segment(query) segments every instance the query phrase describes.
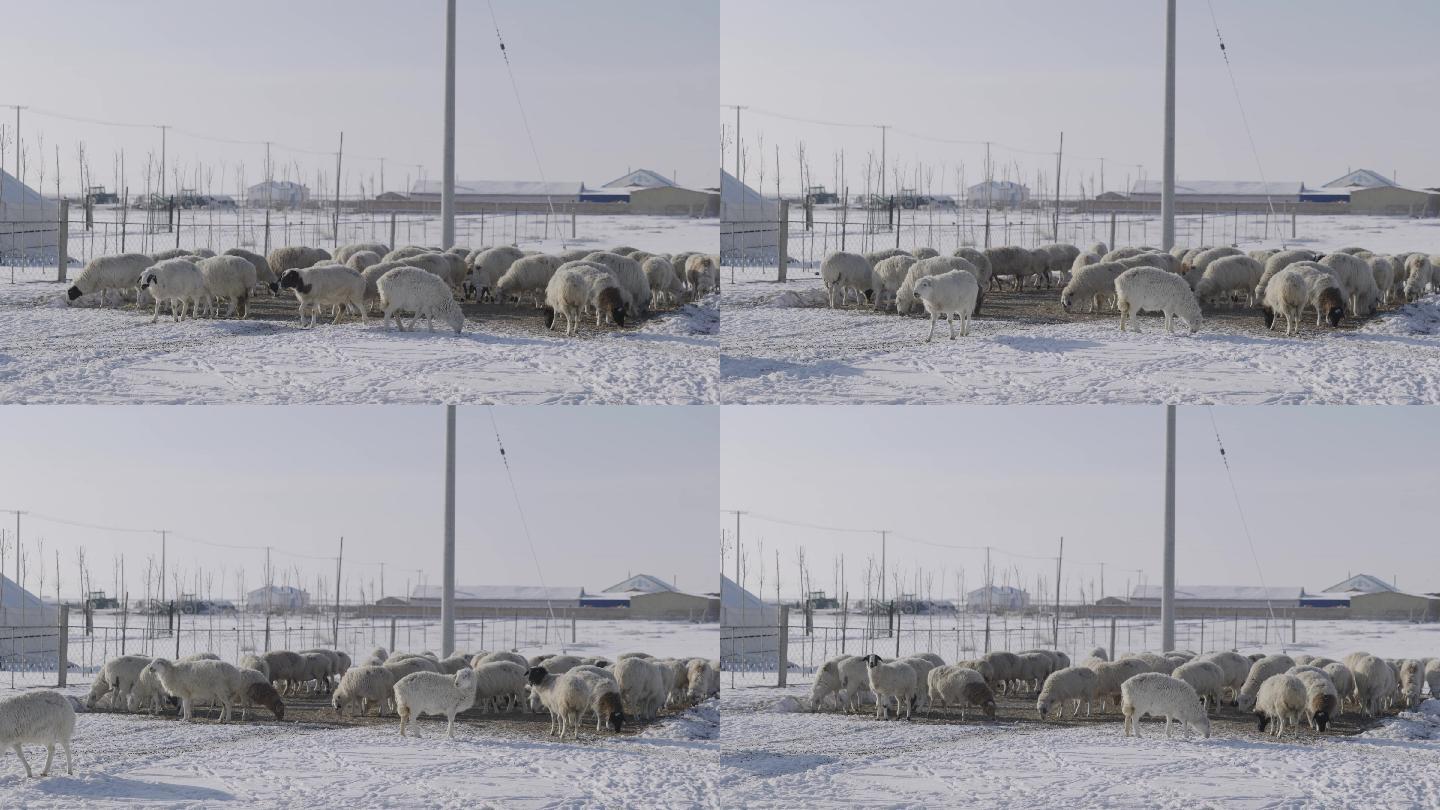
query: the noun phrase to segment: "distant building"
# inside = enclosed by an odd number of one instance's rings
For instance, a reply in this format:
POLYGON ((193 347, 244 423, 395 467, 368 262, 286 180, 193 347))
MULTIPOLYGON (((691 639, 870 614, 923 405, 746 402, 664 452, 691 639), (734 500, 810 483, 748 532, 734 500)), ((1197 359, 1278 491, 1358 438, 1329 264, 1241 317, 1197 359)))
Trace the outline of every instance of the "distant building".
MULTIPOLYGON (((456 587, 454 598, 456 607, 477 608, 512 609, 546 608, 557 609, 580 607, 584 589, 577 586, 470 585, 456 587)), ((439 607, 443 588, 433 585, 414 587, 409 601, 411 605, 425 607, 439 607)))
POLYGON ((308 187, 292 181, 277 180, 258 183, 247 188, 246 193, 246 205, 250 207, 265 208, 302 208, 311 199, 308 187))
POLYGON ((1381 579, 1372 575, 1362 573, 1348 578, 1325 589, 1322 593, 1370 593, 1390 591, 1397 591, 1395 587, 1381 579))
MULTIPOLYGON (((1239 204, 1244 203, 1294 203, 1300 200, 1304 185, 1297 181, 1176 181, 1175 188, 1176 200, 1191 203, 1239 204)), ((1163 187, 1160 180, 1137 180, 1133 185, 1130 194, 1131 200, 1148 201, 1159 201, 1163 187)))
POLYGON ((1401 620, 1420 622, 1431 622, 1440 621, 1440 596, 1425 594, 1414 594, 1392 590, 1353 594, 1350 598, 1350 619, 1401 620))
POLYGON ((967 593, 966 600, 969 612, 983 612, 988 609, 1000 611, 1023 611, 1030 606, 1030 597, 1027 591, 1016 587, 998 585, 978 588, 967 593))
POLYGON ((647 169, 639 169, 608 182, 595 189, 581 188, 580 197, 581 202, 598 202, 627 203, 629 213, 651 215, 683 215, 699 217, 719 216, 719 195, 709 191, 684 188, 657 172, 647 169))
POLYGON ((1030 199, 1030 190, 1023 184, 1005 180, 993 180, 969 186, 966 190, 966 199, 970 207, 987 207, 1014 208, 1022 206, 1030 199))
MULTIPOLYGON (((1194 608, 1295 608, 1300 606, 1304 590, 1297 586, 1212 586, 1208 585, 1186 586, 1177 585, 1175 589, 1175 601, 1178 606, 1194 608)), ((1163 587, 1155 585, 1135 586, 1130 599, 1132 605, 1154 607, 1160 604, 1163 587)))
POLYGON ((779 228, 779 205, 722 169, 720 201, 720 254, 723 263, 775 260, 778 248, 779 228))
POLYGON ((718 621, 720 606, 718 599, 710 595, 685 593, 655 576, 640 573, 605 589, 599 595, 585 595, 580 599, 583 607, 627 607, 629 618, 637 619, 718 621))
POLYGON ((247 593, 246 598, 247 609, 253 611, 264 611, 268 609, 272 611, 297 611, 307 609, 310 604, 310 595, 303 589, 291 586, 276 585, 258 588, 247 593))
POLYGON ((14 581, 0 574, 0 626, 6 629, 0 635, 0 669, 22 669, 24 661, 30 658, 54 660, 57 654, 59 613, 56 607, 17 585, 14 581))
POLYGON ((722 574, 721 579, 720 657, 722 669, 744 669, 760 666, 774 667, 777 663, 779 646, 779 609, 774 605, 766 602, 722 574))
POLYGON ((1382 186, 1371 188, 1359 188, 1351 190, 1349 212, 1353 214, 1386 215, 1401 215, 1419 217, 1431 217, 1440 216, 1440 192, 1391 186, 1382 186))
POLYGON ((618 178, 603 184, 602 188, 638 188, 677 187, 676 183, 670 179, 658 173, 648 169, 639 169, 630 172, 618 178))
MULTIPOLYGON (((454 198, 457 203, 532 204, 566 204, 578 202, 584 187, 582 183, 573 181, 544 181, 472 180, 455 183, 454 198)), ((413 183, 409 196, 410 200, 439 203, 443 184, 437 180, 423 180, 413 183)))
POLYGON ((39 260, 49 257, 52 262, 57 250, 59 206, 0 169, 0 257, 39 260))
POLYGON ((1358 169, 1350 172, 1323 185, 1322 188, 1360 188, 1391 187, 1398 186, 1394 181, 1368 169, 1358 169))

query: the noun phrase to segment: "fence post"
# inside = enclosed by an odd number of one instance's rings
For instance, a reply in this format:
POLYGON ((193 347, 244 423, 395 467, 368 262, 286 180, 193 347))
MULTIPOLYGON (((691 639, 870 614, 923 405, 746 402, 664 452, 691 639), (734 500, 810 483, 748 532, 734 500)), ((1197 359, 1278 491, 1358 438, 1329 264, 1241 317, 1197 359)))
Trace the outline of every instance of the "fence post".
POLYGON ((1117 620, 1115 616, 1112 616, 1110 622, 1110 640, 1108 652, 1109 660, 1113 661, 1118 660, 1118 655, 1116 649, 1116 642, 1117 620))
POLYGON ((1292 207, 1292 240, 1297 238, 1297 225, 1298 217, 1296 208, 1292 207))
POLYGON ((1292 633, 1291 644, 1293 645, 1297 643, 1297 618, 1293 611, 1291 616, 1292 622, 1292 633))
POLYGON ((396 642, 397 620, 394 616, 390 621, 389 644, 388 650, 393 653, 395 649, 396 642))
POLYGON ((1115 241, 1116 237, 1117 215, 1115 211, 1112 210, 1110 220, 1110 237, 1107 245, 1112 250, 1116 248, 1115 241))
POLYGON ((990 211, 987 207, 985 215, 984 236, 984 248, 989 249, 991 245, 991 232, 990 211))
POLYGON ((173 227, 175 235, 175 242, 174 247, 178 249, 180 246, 180 233, 181 229, 180 224, 181 217, 179 212, 177 211, 174 218, 175 221, 173 227))
POLYGON ((396 236, 396 229, 397 217, 396 212, 392 211, 390 214, 389 245, 392 250, 398 246, 395 244, 396 236))
POLYGON ((577 617, 572 612, 571 621, 571 644, 573 645, 577 643, 577 617))
POLYGON ((779 204, 778 268, 778 282, 786 282, 788 265, 788 240, 789 234, 788 211, 789 202, 782 200, 779 204))
POLYGON ((58 679, 58 687, 67 687, 68 663, 69 625, 69 607, 61 604, 59 612, 59 631, 57 661, 58 679))
POLYGON ((263 651, 267 652, 270 651, 271 645, 271 617, 267 611, 265 618, 264 637, 264 646, 263 651))
POLYGON ((181 656, 180 654, 181 644, 181 624, 182 614, 177 612, 175 615, 174 627, 175 649, 175 656, 174 660, 179 660, 181 656))
POLYGON ((263 232, 263 255, 268 256, 270 251, 271 237, 270 211, 267 207, 265 214, 265 220, 263 232))
POLYGON ((897 613, 895 616, 894 627, 895 649, 895 658, 900 658, 901 632, 901 621, 903 614, 897 613))
POLYGON ((991 628, 990 615, 987 611, 984 634, 984 653, 989 653, 991 649, 991 628))
POLYGON ((57 263, 57 281, 62 282, 67 281, 68 249, 68 212, 69 202, 61 199, 58 228, 57 263))
POLYGON ((783 687, 787 686, 788 664, 788 628, 789 606, 780 606, 780 612, 777 663, 778 673, 778 686, 783 687))

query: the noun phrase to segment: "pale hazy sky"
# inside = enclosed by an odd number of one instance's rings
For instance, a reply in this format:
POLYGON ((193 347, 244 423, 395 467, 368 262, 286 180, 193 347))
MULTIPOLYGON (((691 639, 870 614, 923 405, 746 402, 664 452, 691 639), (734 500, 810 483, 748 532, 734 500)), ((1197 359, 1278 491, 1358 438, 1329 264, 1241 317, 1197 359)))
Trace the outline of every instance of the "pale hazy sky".
MULTIPOLYGON (((794 408, 755 406, 722 410, 721 508, 827 526, 895 530, 888 547, 889 569, 902 571, 909 592, 917 569, 934 575, 933 593, 954 596, 961 565, 967 591, 983 584, 983 552, 933 548, 912 541, 997 548, 992 561, 999 583, 1007 570, 1033 593, 1036 573, 1046 576, 1052 589, 1058 537, 1065 536, 1065 598, 1097 592, 1101 562, 1107 563, 1105 593, 1121 596, 1143 568, 1151 584, 1160 584, 1163 527, 1164 415, 1163 407, 862 407, 794 408), (1029 560, 1000 551, 1046 558, 1029 560)), ((1397 582, 1406 591, 1440 591, 1437 567, 1440 426, 1431 407, 1181 407, 1177 420, 1177 577, 1179 584, 1261 584, 1217 448, 1210 414, 1220 429, 1266 584, 1320 590, 1361 571, 1397 582)), ((759 583, 758 542, 764 541, 765 598, 774 599, 775 551, 779 549, 783 593, 796 594, 796 548, 804 545, 815 587, 834 592, 833 562, 843 552, 852 600, 863 597, 866 558, 880 559, 880 537, 775 525, 758 518, 741 518, 752 591, 759 583)), ((733 532, 734 517, 721 514, 718 527, 733 532)), ((727 550, 723 569, 733 577, 734 556, 727 550)))
MULTIPOLYGON (((113 592, 112 558, 124 552, 132 599, 142 595, 146 555, 160 559, 159 537, 59 525, 41 516, 122 528, 172 528, 168 564, 192 581, 198 569, 214 574, 214 594, 234 598, 236 572, 244 567, 248 589, 263 584, 263 551, 214 548, 187 538, 237 545, 274 546, 273 564, 279 572, 296 567, 312 592, 317 573, 333 587, 337 538, 345 536, 347 600, 379 583, 379 562, 387 562, 385 592, 399 596, 424 568, 431 584, 439 584, 443 538, 444 410, 440 407, 228 407, 14 407, 0 409, 0 509, 26 509, 21 532, 27 555, 38 556, 37 539, 45 539, 46 596, 54 595, 54 552, 59 548, 65 596, 77 594, 76 549, 84 544, 96 587, 113 592)), ((494 411, 546 584, 603 589, 635 573, 651 573, 690 591, 715 591, 718 558, 713 519, 718 506, 718 419, 714 407, 558 407, 495 407, 494 411)), ((461 407, 457 419, 457 581, 466 584, 540 584, 485 408, 461 407)), ((0 513, 0 527, 13 539, 14 517, 0 513)), ((4 558, 4 572, 13 578, 13 541, 4 558)), ((34 591, 39 573, 32 558, 26 584, 34 591)))
MULTIPOLYGON (((890 125, 889 160, 912 170, 921 162, 935 171, 934 187, 953 191, 962 160, 968 185, 983 179, 983 146, 948 145, 918 140, 905 132, 953 140, 990 141, 1044 153, 1037 156, 994 147, 997 178, 1017 160, 1022 181, 1033 186, 1038 168, 1054 183, 1054 152, 1063 129, 1069 193, 1099 182, 1099 159, 1106 158, 1105 188, 1122 190, 1143 163, 1152 179, 1161 177, 1165 3, 1161 0, 987 2, 936 0, 878 3, 871 0, 725 0, 721 24, 721 103, 747 105, 740 128, 750 153, 752 185, 758 170, 758 136, 765 137, 766 194, 773 193, 775 146, 779 144, 787 189, 798 186, 796 142, 805 139, 815 181, 833 187, 833 158, 844 147, 852 194, 862 191, 866 152, 880 153, 880 132, 873 128, 838 128, 779 120, 760 111, 827 121, 890 125)), ((1431 0, 1264 2, 1212 0, 1266 179, 1322 184, 1354 168, 1371 168, 1409 185, 1440 186, 1440 155, 1434 147, 1440 109, 1433 101, 1440 81, 1440 53, 1430 44, 1440 25, 1440 5, 1431 0)), ((1207 2, 1183 0, 1177 14, 1177 176, 1182 180, 1259 180, 1260 176, 1240 117, 1207 2)), ((733 111, 721 108, 721 124, 733 125, 733 111)), ((733 151, 723 163, 733 172, 733 151)))
MULTIPOLYGON (((22 117, 22 136, 38 171, 38 135, 45 135, 46 194, 54 193, 54 147, 59 144, 64 189, 77 188, 76 147, 83 139, 97 183, 113 186, 115 156, 124 147, 132 192, 142 188, 147 153, 160 154, 160 132, 152 127, 116 129, 40 115, 42 110, 90 119, 169 125, 168 163, 186 168, 186 186, 197 164, 214 171, 214 187, 234 190, 236 169, 243 160, 248 184, 263 180, 264 146, 219 143, 191 136, 264 141, 326 153, 316 156, 274 147, 277 178, 297 160, 305 182, 313 185, 317 167, 334 182, 334 156, 339 132, 344 131, 349 194, 379 178, 379 157, 386 158, 385 187, 399 190, 422 163, 434 180, 441 172, 445 3, 441 0, 247 0, 241 3, 140 0, 136 2, 0 0, 7 36, 0 105, 31 105, 22 117)), ((718 96, 718 6, 716 0, 492 0, 547 179, 603 183, 636 168, 650 168, 694 186, 716 185, 713 116, 718 96)), ((499 50, 489 3, 460 0, 457 13, 457 179, 540 179, 499 50)), ((0 123, 13 130, 14 112, 0 108, 0 123)), ((5 169, 13 172, 13 152, 7 150, 5 169)))

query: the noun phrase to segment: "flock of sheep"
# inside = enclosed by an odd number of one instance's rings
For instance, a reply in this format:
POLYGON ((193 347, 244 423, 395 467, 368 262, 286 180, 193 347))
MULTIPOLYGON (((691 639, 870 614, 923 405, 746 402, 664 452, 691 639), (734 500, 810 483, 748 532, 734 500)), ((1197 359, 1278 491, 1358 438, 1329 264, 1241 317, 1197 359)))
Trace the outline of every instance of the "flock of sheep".
POLYGON ((891 709, 909 718, 915 709, 957 708, 963 721, 966 708, 979 708, 988 718, 996 716, 995 694, 1016 695, 1028 690, 1036 695, 1036 710, 1042 721, 1056 711, 1063 720, 1067 706, 1076 717, 1083 702, 1088 717, 1097 701, 1101 712, 1108 706, 1118 708, 1124 719, 1124 735, 1139 734, 1139 721, 1143 716, 1165 717, 1167 738, 1174 720, 1210 736, 1210 714, 1224 702, 1256 715, 1259 730, 1279 737, 1288 729, 1297 734, 1303 722, 1321 733, 1348 702, 1369 717, 1396 706, 1418 707, 1427 683, 1431 697, 1440 697, 1440 658, 1387 660, 1359 651, 1339 661, 1309 655, 1255 654, 1248 657, 1232 651, 1200 655, 1187 651, 1130 655, 1111 661, 1103 648, 1097 648, 1081 663, 1073 666, 1065 653, 1052 650, 988 653, 979 659, 948 665, 934 652, 886 660, 877 655, 835 657, 819 668, 809 699, 812 712, 833 703, 851 714, 873 700, 877 719, 885 719, 891 709))
MULTIPOLYGON (((443 659, 430 652, 390 654, 378 647, 361 665, 353 665, 349 655, 337 650, 275 651, 242 657, 237 667, 208 652, 177 660, 125 654, 104 663, 83 703, 90 710, 106 701, 109 709, 160 714, 178 703, 179 718, 190 722, 197 706, 216 706, 220 723, 232 719, 234 711, 261 706, 283 721, 286 697, 327 694, 337 716, 393 713, 399 720, 401 735, 418 734, 414 721, 424 714, 447 717, 447 735, 453 738, 456 715, 475 707, 484 712, 548 710, 551 718, 550 734, 576 738, 586 713, 595 715, 597 733, 604 726, 618 733, 627 719, 654 720, 664 707, 686 707, 720 694, 719 662, 704 658, 657 658, 642 652, 623 653, 614 660, 549 653, 526 658, 510 651, 459 653, 443 659)), ((34 776, 20 746, 27 744, 46 745, 47 757, 42 776, 48 775, 57 743, 65 750, 68 773, 73 773, 70 748, 79 702, 51 690, 39 690, 0 700, 0 749, 14 748, 29 776, 34 776)))
POLYGON ((1284 317, 1287 336, 1296 334, 1306 309, 1315 309, 1317 327, 1324 321, 1334 328, 1347 316, 1370 316, 1382 305, 1414 300, 1429 291, 1440 290, 1440 256, 1417 252, 1384 255, 1353 246, 1326 255, 1308 250, 1255 250, 1247 253, 1233 247, 1174 248, 1168 252, 1149 247, 1109 248, 1102 242, 1083 250, 1070 244, 1051 244, 1032 250, 1010 245, 980 250, 963 246, 947 257, 928 247, 910 252, 890 249, 863 255, 836 251, 822 260, 821 275, 831 308, 845 304, 853 294, 857 303, 882 311, 893 300, 896 313, 907 315, 920 304, 931 317, 930 342, 938 319, 945 316, 954 340, 957 317, 961 336, 968 334, 970 318, 980 312, 986 292, 1009 286, 1018 292, 1033 281, 1034 288, 1061 286, 1060 303, 1064 312, 1097 311, 1107 306, 1119 312, 1120 329, 1135 328, 1133 317, 1145 311, 1163 313, 1167 332, 1174 332, 1174 318, 1183 319, 1192 334, 1200 329, 1202 303, 1259 306, 1268 330, 1284 317))
POLYGON ((608 321, 618 326, 643 317, 653 308, 679 305, 719 288, 718 259, 707 253, 654 254, 623 245, 607 251, 570 250, 554 255, 509 246, 442 249, 409 245, 392 250, 380 243, 359 243, 339 247, 333 255, 324 249, 295 246, 273 249, 267 257, 238 247, 217 256, 210 249, 170 250, 154 254, 120 254, 91 259, 67 291, 67 302, 85 295, 100 295, 103 302, 132 293, 138 305, 153 303, 152 323, 158 320, 162 305, 168 303, 173 320, 219 313, 219 303, 229 303, 224 317, 248 317, 249 298, 259 290, 290 290, 296 297, 301 325, 315 325, 323 307, 331 307, 335 324, 347 310, 365 321, 370 310, 378 306, 387 329, 392 315, 399 330, 407 329, 399 313, 411 313, 410 330, 423 316, 432 332, 437 317, 459 334, 465 319, 456 299, 519 303, 527 294, 544 313, 545 328, 553 330, 558 314, 565 318, 567 336, 573 334, 581 317, 593 311, 598 328, 608 321))

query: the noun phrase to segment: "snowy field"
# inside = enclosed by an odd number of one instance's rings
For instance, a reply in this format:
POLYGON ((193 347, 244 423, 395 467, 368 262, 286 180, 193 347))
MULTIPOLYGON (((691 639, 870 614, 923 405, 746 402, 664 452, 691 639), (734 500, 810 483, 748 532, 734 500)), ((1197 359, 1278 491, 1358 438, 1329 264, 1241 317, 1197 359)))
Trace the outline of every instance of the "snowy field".
MULTIPOLYGON (((206 717, 185 725, 172 717, 157 718, 100 711, 79 714, 75 742, 75 776, 58 775, 28 780, 11 752, 0 757, 0 807, 193 807, 245 803, 255 806, 358 807, 717 807, 714 781, 720 720, 718 701, 713 699, 687 711, 667 710, 658 721, 619 735, 582 730, 579 742, 553 742, 543 715, 472 715, 457 722, 455 741, 444 738, 444 719, 425 718, 419 725, 421 737, 400 739, 394 717, 349 724, 331 720, 328 711, 300 711, 301 720, 275 721, 268 716, 222 725, 206 717)), ((718 625, 638 621, 580 621, 576 644, 554 642, 543 650, 612 657, 624 651, 641 650, 660 656, 714 656, 718 647, 718 625)), ((72 672, 68 694, 84 697, 92 675, 72 672)), ((38 774, 45 752, 32 746, 26 754, 38 774)), ((32 686, 54 683, 53 676, 25 675, 32 686)), ((517 647, 526 656, 542 651, 539 643, 517 647)), ((461 622, 456 637, 474 639, 461 622)), ((414 643, 426 638, 424 630, 409 636, 414 643)))
MULTIPOLYGON (((855 308, 832 311, 824 304, 817 259, 807 266, 792 267, 788 284, 776 284, 774 267, 723 269, 725 311, 721 345, 722 399, 729 403, 930 403, 1024 403, 1411 404, 1440 403, 1440 294, 1335 330, 1307 328, 1295 339, 1264 331, 1258 309, 1206 309, 1206 323, 1197 335, 1166 335, 1158 317, 1142 317, 1139 333, 1119 333, 1116 315, 1067 315, 1059 308, 1059 290, 994 295, 996 306, 971 323, 971 336, 951 341, 942 322, 934 342, 925 344, 929 321, 855 308)), ((1394 217, 1302 217, 1302 237, 1284 244, 1324 250, 1359 244, 1383 253, 1414 249, 1440 253, 1440 221, 1394 217)), ((1279 244, 1241 240, 1244 250, 1279 244)))
MULTIPOLYGON (((1440 777, 1433 765, 1440 752, 1440 700, 1427 700, 1417 712, 1403 712, 1376 724, 1347 711, 1330 734, 1316 735, 1307 728, 1279 741, 1256 732, 1251 718, 1224 708, 1210 738, 1163 737, 1163 722, 1145 721, 1141 738, 1123 738, 1119 714, 1042 723, 1035 719, 1033 700, 1004 701, 998 720, 919 717, 912 721, 876 721, 872 716, 801 712, 810 686, 792 677, 790 688, 761 687, 761 675, 746 676, 733 689, 728 674, 723 681, 724 724, 719 785, 726 802, 748 807, 891 807, 978 806, 1162 808, 1420 808, 1440 805, 1440 777)), ((1427 656, 1440 652, 1440 626, 1358 621, 1301 622, 1300 645, 1285 645, 1286 650, 1336 658, 1360 649, 1382 656, 1427 656)))
MULTIPOLYGON (((386 330, 377 317, 364 324, 352 320, 301 330, 293 296, 255 298, 250 320, 203 319, 151 324, 148 311, 64 305, 64 284, 54 282, 54 267, 0 267, 0 403, 303 404, 307 403, 684 404, 718 402, 719 300, 712 295, 680 308, 659 311, 641 323, 597 330, 592 322, 571 339, 545 329, 539 309, 465 304, 467 322, 464 333, 386 330)), ((678 217, 595 216, 581 218, 577 238, 559 238, 557 222, 542 230, 534 218, 504 234, 525 249, 607 248, 624 244, 656 252, 715 251, 719 222, 678 217)), ((223 250, 237 243, 259 250, 253 224, 182 229, 182 246, 223 250)), ((271 245, 284 244, 283 234, 303 235, 312 244, 333 247, 318 224, 277 227, 271 245)), ((438 219, 409 223, 409 235, 415 242, 438 242, 438 219)), ((345 231, 344 239, 388 239, 388 222, 377 220, 370 232, 345 231)), ((80 246, 97 253, 120 251, 113 234, 80 246)), ((146 243, 136 236, 127 242, 126 250, 169 248, 172 242, 146 243)), ((481 237, 474 223, 458 229, 459 239, 481 237)), ((487 240, 504 224, 491 222, 487 240)), ((401 228, 396 241, 409 241, 401 228)))

